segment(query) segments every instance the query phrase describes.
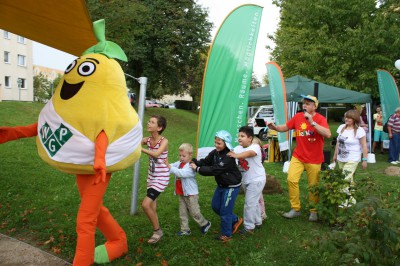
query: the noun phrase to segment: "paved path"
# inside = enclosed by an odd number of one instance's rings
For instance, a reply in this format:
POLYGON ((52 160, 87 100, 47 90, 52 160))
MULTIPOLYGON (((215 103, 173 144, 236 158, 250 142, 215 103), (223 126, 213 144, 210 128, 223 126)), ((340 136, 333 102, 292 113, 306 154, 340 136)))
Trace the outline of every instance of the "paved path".
POLYGON ((71 266, 71 264, 55 256, 40 249, 18 240, 14 239, 0 233, 0 265, 3 266, 22 266, 20 265, 29 266, 71 266))

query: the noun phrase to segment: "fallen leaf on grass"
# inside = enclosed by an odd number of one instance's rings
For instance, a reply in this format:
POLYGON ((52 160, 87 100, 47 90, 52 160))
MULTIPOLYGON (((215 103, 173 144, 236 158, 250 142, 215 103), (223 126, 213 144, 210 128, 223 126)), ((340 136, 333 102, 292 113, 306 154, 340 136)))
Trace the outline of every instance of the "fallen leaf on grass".
POLYGON ((140 263, 135 264, 135 266, 142 266, 142 262, 138 262, 140 263))
POLYGON ((168 266, 168 262, 167 261, 163 259, 161 262, 161 265, 164 266, 168 266))
POLYGON ((44 244, 46 245, 50 243, 54 242, 54 238, 52 235, 49 240, 45 241, 44 244))
POLYGON ((56 254, 60 254, 61 252, 61 248, 56 247, 52 247, 52 251, 56 254))
POLYGON ((142 248, 140 247, 137 248, 137 253, 140 254, 142 254, 142 248))
POLYGON ((34 212, 31 210, 25 210, 23 214, 22 213, 21 217, 27 216, 25 215, 29 215, 27 214, 34 212))

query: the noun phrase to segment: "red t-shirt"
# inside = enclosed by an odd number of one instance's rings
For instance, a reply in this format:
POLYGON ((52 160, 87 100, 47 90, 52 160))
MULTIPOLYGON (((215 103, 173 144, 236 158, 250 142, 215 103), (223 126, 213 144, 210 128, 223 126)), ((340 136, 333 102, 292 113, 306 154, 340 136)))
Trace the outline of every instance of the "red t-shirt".
MULTIPOLYGON (((175 184, 175 193, 178 195, 182 195, 182 196, 184 195, 183 190, 181 179, 177 178, 175 184)), ((182 169, 185 164, 186 163, 181 162, 179 166, 179 169, 182 169)))
MULTIPOLYGON (((324 137, 319 134, 313 126, 307 120, 302 112, 296 114, 293 118, 286 123, 287 127, 290 129, 294 129, 296 134, 296 147, 294 150, 293 156, 300 160, 302 163, 321 164, 324 160, 323 148, 324 146, 324 137)), ((319 113, 315 113, 313 120, 315 122, 320 126, 327 128, 329 128, 326 118, 319 113)))

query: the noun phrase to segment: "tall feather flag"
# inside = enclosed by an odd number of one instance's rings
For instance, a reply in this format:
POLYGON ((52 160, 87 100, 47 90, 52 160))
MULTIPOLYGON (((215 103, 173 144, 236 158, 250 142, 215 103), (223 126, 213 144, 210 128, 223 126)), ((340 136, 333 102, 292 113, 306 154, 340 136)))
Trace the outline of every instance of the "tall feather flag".
POLYGON ((393 77, 389 72, 385 70, 379 69, 377 72, 378 81, 381 104, 382 115, 383 123, 386 123, 389 117, 393 114, 395 109, 400 106, 399 96, 399 92, 395 81, 393 77))
MULTIPOLYGON (((268 80, 270 85, 271 99, 273 106, 274 112, 274 116, 276 125, 286 124, 288 116, 288 113, 286 99, 286 89, 284 80, 283 75, 279 66, 279 65, 274 62, 268 62, 267 65, 268 80)), ((284 151, 289 149, 288 132, 278 132, 278 139, 280 151, 284 151)))
POLYGON ((216 132, 223 129, 229 131, 233 138, 233 146, 237 146, 237 137, 238 129, 246 123, 249 89, 251 80, 255 49, 257 40, 262 13, 262 7, 249 4, 240 6, 234 10, 227 16, 217 32, 210 50, 203 79, 203 86, 197 136, 198 158, 204 158, 214 147, 214 137, 216 132))

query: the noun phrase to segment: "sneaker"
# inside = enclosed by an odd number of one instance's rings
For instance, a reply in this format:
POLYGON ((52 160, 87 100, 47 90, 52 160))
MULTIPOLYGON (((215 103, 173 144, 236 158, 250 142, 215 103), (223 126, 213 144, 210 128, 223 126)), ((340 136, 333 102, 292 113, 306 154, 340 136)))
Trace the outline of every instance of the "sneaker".
POLYGON ((261 217, 263 221, 267 219, 268 217, 266 213, 264 211, 261 215, 261 217))
POLYGON ((261 229, 262 228, 262 224, 256 224, 255 227, 255 229, 261 229))
POLYGON ((191 231, 189 230, 187 231, 180 231, 175 234, 178 236, 187 236, 191 234, 191 231))
POLYGON ((239 234, 242 235, 253 235, 254 233, 254 228, 253 230, 251 229, 243 229, 239 231, 239 234))
POLYGON ((211 226, 211 222, 209 221, 208 220, 207 224, 201 227, 201 232, 202 234, 206 234, 209 230, 211 226))
POLYGON ((243 219, 240 217, 239 216, 236 222, 233 226, 232 233, 233 234, 237 232, 239 227, 243 222, 243 219))
POLYGON ((293 209, 290 210, 290 211, 283 214, 282 216, 286 218, 291 219, 297 217, 299 217, 301 215, 301 211, 296 211, 293 209))
POLYGON ((399 163, 397 161, 393 161, 389 163, 397 165, 399 163))
POLYGON ((309 221, 314 222, 318 221, 318 216, 316 212, 310 212, 309 221))
POLYGON ((225 235, 221 235, 215 238, 215 239, 221 242, 225 243, 232 240, 232 237, 224 236, 225 235))

